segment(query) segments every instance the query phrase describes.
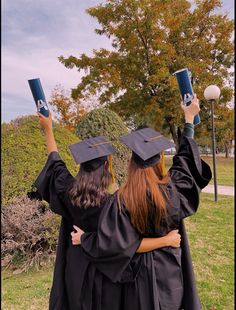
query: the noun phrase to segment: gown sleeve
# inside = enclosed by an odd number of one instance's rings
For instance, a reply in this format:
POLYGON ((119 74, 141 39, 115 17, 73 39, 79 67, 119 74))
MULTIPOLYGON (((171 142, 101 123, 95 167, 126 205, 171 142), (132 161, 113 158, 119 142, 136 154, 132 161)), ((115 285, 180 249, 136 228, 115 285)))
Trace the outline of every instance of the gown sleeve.
POLYGON ((44 167, 34 183, 34 185, 37 189, 37 190, 44 200, 48 202, 52 211, 70 220, 71 218, 68 208, 68 204, 65 199, 67 193, 68 187, 74 179, 68 170, 63 160, 59 156, 58 152, 51 152, 48 157, 47 161, 44 167))
POLYGON ((116 282, 121 281, 122 275, 125 270, 128 266, 132 258, 140 244, 141 238, 137 231, 133 227, 130 222, 130 218, 128 213, 122 205, 120 210, 117 205, 117 194, 115 193, 104 206, 99 218, 98 228, 97 232, 88 233, 84 233, 81 238, 81 245, 84 253, 95 265, 97 269, 107 276, 111 281, 116 282))
POLYGON ((180 218, 184 218, 194 214, 197 210, 199 203, 199 196, 202 189, 207 186, 210 181, 212 177, 211 169, 207 163, 201 159, 198 147, 196 143, 193 138, 193 134, 190 129, 184 128, 184 131, 181 140, 178 152, 173 158, 173 163, 169 171, 171 179, 175 186, 180 198, 181 207, 180 208, 180 218))

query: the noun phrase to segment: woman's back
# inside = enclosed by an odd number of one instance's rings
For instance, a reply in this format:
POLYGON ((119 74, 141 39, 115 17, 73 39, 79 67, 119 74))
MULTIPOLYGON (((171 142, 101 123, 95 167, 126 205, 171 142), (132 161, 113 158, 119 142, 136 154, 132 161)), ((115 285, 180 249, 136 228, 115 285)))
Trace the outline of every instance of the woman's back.
MULTIPOLYGON (((103 201, 99 206, 95 206, 86 208, 73 205, 70 198, 69 194, 69 190, 68 188, 65 192, 63 200, 65 204, 66 204, 72 219, 73 225, 77 226, 81 229, 86 232, 93 232, 97 231, 98 223, 100 214, 106 202, 106 200, 103 201)), ((107 199, 109 199, 110 195, 107 195, 107 199)))
POLYGON ((168 194, 168 201, 166 198, 166 203, 165 207, 166 211, 166 216, 162 218, 162 219, 158 228, 156 224, 156 219, 158 215, 156 212, 156 208, 157 209, 151 201, 151 200, 147 198, 149 202, 148 205, 148 222, 146 230, 142 235, 144 237, 160 237, 164 236, 170 231, 174 229, 178 229, 179 225, 179 211, 178 196, 175 188, 174 185, 171 180, 165 185, 163 185, 164 189, 168 194))
MULTIPOLYGON (((92 233, 97 231, 98 222, 100 214, 110 196, 107 192, 107 187, 111 179, 107 163, 106 165, 107 157, 101 157, 97 160, 84 165, 84 169, 91 169, 91 165, 96 165, 96 168, 89 172, 84 172, 81 168, 77 178, 72 176, 68 170, 64 162, 56 151, 52 151, 49 156, 46 164, 35 182, 36 187, 44 200, 48 201, 52 211, 62 216, 53 280, 52 289, 50 295, 49 310, 60 310, 65 309, 76 310, 81 309, 82 305, 90 310, 93 305, 99 306, 103 301, 107 307, 103 309, 110 310, 114 300, 113 298, 120 300, 121 289, 119 284, 114 284, 110 280, 105 278, 85 256, 81 247, 72 244, 71 235, 74 224, 86 232, 92 233), (86 182, 81 182, 80 175, 87 177, 86 182), (95 202, 99 200, 101 202, 96 204, 87 202, 95 202), (103 174, 99 177, 99 168, 103 174), (97 183, 93 180, 97 176, 97 183), (74 196, 70 194, 73 189, 74 196), (81 204, 77 202, 80 197, 81 204), (93 193, 88 195, 89 190, 93 193)), ((112 309, 121 309, 118 302, 117 307, 112 309)))
POLYGON ((125 296, 123 309, 130 309, 130 305, 138 310, 180 309, 181 305, 185 309, 196 310, 200 309, 190 254, 183 219, 195 213, 198 209, 200 192, 209 182, 211 178, 211 171, 209 166, 201 160, 197 145, 192 138, 183 137, 177 154, 173 157, 173 164, 169 172, 170 179, 166 187, 168 197, 165 204, 166 216, 162 218, 159 228, 156 224, 156 206, 149 202, 148 206, 147 227, 141 235, 134 224, 137 233, 140 237, 147 236, 151 237, 161 236, 176 227, 182 236, 180 249, 166 247, 146 253, 134 255, 129 265, 122 270, 122 266, 116 266, 117 270, 115 275, 112 268, 115 255, 121 259, 121 254, 126 257, 127 249, 131 249, 131 244, 135 250, 137 237, 126 219, 129 218, 134 225, 129 207, 123 199, 117 199, 117 194, 113 196, 111 204, 102 210, 96 239, 94 234, 83 234, 81 244, 84 250, 92 259, 107 276, 122 283, 125 296))

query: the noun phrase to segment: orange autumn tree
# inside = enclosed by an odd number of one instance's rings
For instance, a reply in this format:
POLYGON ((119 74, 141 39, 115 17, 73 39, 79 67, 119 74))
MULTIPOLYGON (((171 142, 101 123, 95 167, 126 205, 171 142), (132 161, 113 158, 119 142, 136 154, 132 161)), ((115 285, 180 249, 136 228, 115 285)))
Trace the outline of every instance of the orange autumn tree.
POLYGON ((60 85, 58 85, 53 89, 52 94, 49 103, 52 107, 53 110, 56 114, 56 118, 59 124, 72 132, 76 132, 76 128, 81 118, 86 112, 86 108, 82 105, 78 99, 74 99, 70 96, 69 92, 66 92, 64 88, 60 85))
MULTIPOLYGON (((85 73, 78 85, 72 91, 72 98, 84 100, 96 94, 101 105, 106 105, 120 115, 127 123, 136 127, 144 123, 171 135, 178 146, 177 128, 183 125, 183 114, 180 110, 180 98, 177 83, 173 74, 176 70, 186 67, 192 72, 195 82, 193 87, 201 102, 201 106, 205 105, 203 93, 205 88, 211 84, 217 84, 221 89, 222 96, 221 103, 226 105, 232 98, 232 91, 226 82, 233 77, 229 70, 233 65, 234 46, 232 40, 232 35, 234 28, 234 23, 227 15, 218 11, 222 4, 221 0, 197 0, 193 1, 179 0, 147 0, 143 1, 127 0, 107 0, 98 5, 87 10, 88 14, 97 20, 99 25, 94 31, 99 35, 108 37, 112 46, 110 50, 102 48, 93 51, 92 55, 83 54, 79 56, 59 57, 60 62, 70 69, 75 68, 85 73)), ((202 124, 209 121, 209 111, 203 107, 201 111, 202 124)), ((200 131, 195 134, 201 136, 200 131)))
POLYGON ((234 111, 235 113, 234 108, 230 108, 222 106, 220 106, 218 115, 216 116, 215 125, 216 143, 219 148, 223 148, 225 151, 225 157, 228 158, 230 148, 232 148, 232 142, 234 139, 234 111))

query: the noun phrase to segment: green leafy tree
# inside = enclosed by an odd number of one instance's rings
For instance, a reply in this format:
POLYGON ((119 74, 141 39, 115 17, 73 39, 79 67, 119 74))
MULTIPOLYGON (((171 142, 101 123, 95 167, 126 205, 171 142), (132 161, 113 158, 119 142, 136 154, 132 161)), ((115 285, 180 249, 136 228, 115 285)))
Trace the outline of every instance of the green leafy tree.
MULTIPOLYGON (((23 117, 17 118, 9 123, 4 123, 1 125, 2 135, 1 134, 2 149, 1 186, 2 200, 3 204, 10 201, 14 198, 24 195, 30 190, 33 183, 46 162, 47 158, 47 151, 44 134, 43 130, 40 125, 37 116, 27 116, 23 117)), ((54 129, 55 138, 58 145, 59 151, 62 158, 66 163, 68 168, 74 176, 78 170, 67 145, 78 142, 78 138, 68 130, 59 125, 55 121, 54 129)))
POLYGON ((127 175, 127 166, 128 160, 130 156, 130 152, 126 146, 119 142, 119 137, 128 133, 128 130, 121 118, 113 111, 109 109, 105 108, 98 108, 100 109, 95 109, 83 116, 77 127, 77 134, 80 139, 84 139, 100 135, 105 136, 112 142, 117 151, 114 157, 114 166, 115 178, 119 186, 125 179, 127 175))
MULTIPOLYGON (((131 121, 135 126, 144 123, 171 133, 174 140, 178 146, 177 127, 183 125, 183 115, 180 110, 180 98, 176 80, 172 74, 177 70, 186 67, 190 69, 195 80, 194 90, 202 102, 203 98, 203 90, 210 84, 216 84, 222 89, 222 103, 227 103, 232 98, 232 89, 225 84, 231 77, 230 69, 233 63, 234 46, 231 38, 234 27, 233 21, 223 14, 215 13, 215 9, 221 6, 221 0, 197 0, 192 7, 190 1, 182 0, 145 0, 141 1, 129 0, 109 0, 99 5, 88 9, 88 14, 96 19, 101 27, 95 30, 98 35, 105 35, 111 40, 112 50, 101 49, 93 51, 92 57, 83 54, 78 58, 71 56, 67 58, 60 56, 59 60, 68 68, 76 67, 79 71, 84 70, 86 74, 76 88, 72 89, 72 98, 81 100, 97 95, 101 104, 106 104, 120 115, 127 121, 131 121)), ((202 120, 207 119, 204 108, 201 113, 202 120)))

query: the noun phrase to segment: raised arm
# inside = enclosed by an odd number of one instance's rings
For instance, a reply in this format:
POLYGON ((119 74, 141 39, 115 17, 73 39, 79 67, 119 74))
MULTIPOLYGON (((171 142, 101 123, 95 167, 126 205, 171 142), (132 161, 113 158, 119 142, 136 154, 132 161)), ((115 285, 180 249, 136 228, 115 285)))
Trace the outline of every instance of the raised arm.
POLYGON ((193 124, 194 119, 195 115, 197 115, 199 113, 200 109, 199 105, 199 101, 195 93, 194 96, 194 97, 190 105, 187 106, 183 104, 181 104, 181 108, 183 109, 185 117, 185 122, 188 123, 193 124))
POLYGON ((72 218, 71 217, 68 206, 67 197, 67 193, 68 187, 74 179, 68 170, 64 162, 59 155, 56 143, 53 132, 52 123, 52 119, 51 112, 49 112, 49 117, 46 117, 39 113, 38 113, 40 125, 44 128, 47 147, 48 152, 49 156, 45 165, 33 185, 37 188, 37 192, 41 195, 42 199, 48 202, 52 211, 68 219, 72 218))
POLYGON ((196 212, 199 206, 200 192, 210 182, 212 175, 211 170, 208 164, 201 159, 198 147, 194 139, 194 129, 193 120, 195 115, 200 111, 198 99, 195 95, 192 103, 188 106, 181 105, 184 113, 185 121, 184 130, 181 139, 178 151, 173 158, 173 163, 169 171, 169 174, 173 183, 174 184, 180 198, 181 205, 180 212, 180 219, 190 216, 196 212))
POLYGON ((54 151, 57 152, 58 152, 57 146, 56 143, 53 132, 52 123, 52 116, 50 111, 48 117, 46 117, 40 113, 38 113, 39 119, 41 125, 44 129, 45 131, 45 135, 47 146, 48 154, 49 154, 54 151))
POLYGON ((192 138, 194 137, 194 126, 193 122, 194 120, 194 116, 200 111, 199 102, 196 95, 194 95, 194 98, 192 102, 189 106, 184 106, 186 105, 181 104, 181 107, 184 113, 185 119, 185 123, 183 132, 183 136, 189 137, 192 138))

